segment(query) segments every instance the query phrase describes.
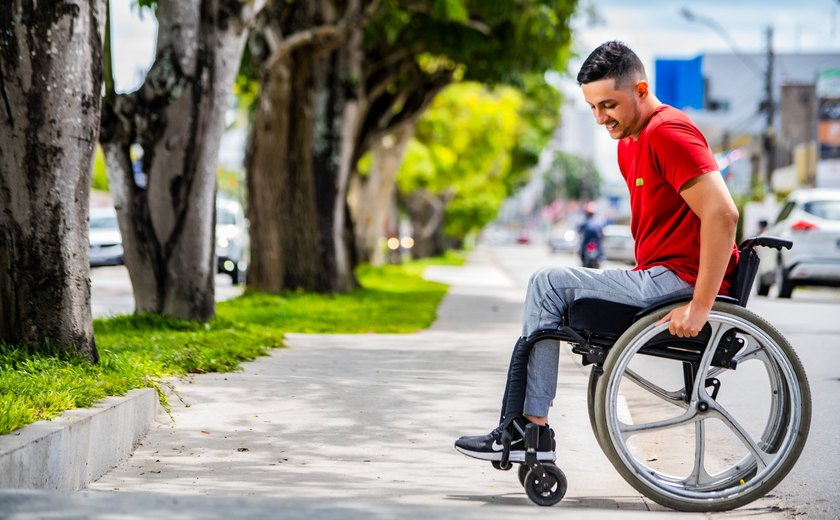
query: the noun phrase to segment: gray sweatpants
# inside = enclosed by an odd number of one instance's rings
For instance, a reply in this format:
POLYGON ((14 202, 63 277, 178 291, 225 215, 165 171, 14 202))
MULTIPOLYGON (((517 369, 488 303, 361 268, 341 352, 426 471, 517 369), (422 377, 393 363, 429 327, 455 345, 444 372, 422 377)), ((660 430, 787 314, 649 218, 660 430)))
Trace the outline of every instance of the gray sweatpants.
MULTIPOLYGON (((692 294, 694 288, 665 267, 657 266, 650 269, 635 271, 618 269, 598 270, 577 267, 543 268, 535 272, 530 279, 525 300, 522 335, 527 338, 537 331, 559 327, 568 304, 576 299, 595 298, 644 307, 648 306, 667 298, 692 294)), ((526 415, 546 417, 556 393, 559 358, 559 342, 555 340, 541 340, 534 345, 528 362, 526 394, 524 409, 526 415)))

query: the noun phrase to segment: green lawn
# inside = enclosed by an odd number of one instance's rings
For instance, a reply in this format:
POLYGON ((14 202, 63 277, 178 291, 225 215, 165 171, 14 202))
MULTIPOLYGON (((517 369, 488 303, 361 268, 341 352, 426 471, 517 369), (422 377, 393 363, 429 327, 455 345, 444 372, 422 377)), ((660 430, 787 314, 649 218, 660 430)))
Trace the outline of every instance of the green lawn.
POLYGON ((411 333, 426 328, 433 322, 437 307, 446 291, 446 285, 423 280, 421 275, 426 266, 434 264, 461 265, 464 261, 463 256, 451 254, 445 257, 393 266, 359 268, 357 275, 362 287, 348 294, 320 295, 294 292, 282 295, 251 293, 217 304, 217 317, 210 322, 203 324, 151 315, 126 315, 94 320, 95 341, 101 358, 98 366, 60 356, 30 355, 25 349, 0 344, 0 434, 7 433, 38 420, 51 418, 68 409, 86 407, 107 396, 121 395, 131 389, 147 387, 157 388, 165 407, 165 397, 159 386, 165 378, 195 373, 235 371, 242 362, 267 354, 270 349, 283 346, 283 335, 287 332, 321 333, 411 333))

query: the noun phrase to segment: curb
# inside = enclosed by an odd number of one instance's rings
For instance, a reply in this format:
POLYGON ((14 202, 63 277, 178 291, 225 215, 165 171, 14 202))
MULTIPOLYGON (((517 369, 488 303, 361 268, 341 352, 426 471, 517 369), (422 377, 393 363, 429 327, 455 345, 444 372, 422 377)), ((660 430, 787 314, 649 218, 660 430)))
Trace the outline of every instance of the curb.
POLYGON ((53 420, 36 422, 9 434, 0 436, 0 488, 45 489, 71 491, 82 489, 127 458, 145 435, 157 416, 162 411, 157 394, 152 388, 132 390, 122 397, 110 397, 97 402, 90 408, 70 410, 53 420))

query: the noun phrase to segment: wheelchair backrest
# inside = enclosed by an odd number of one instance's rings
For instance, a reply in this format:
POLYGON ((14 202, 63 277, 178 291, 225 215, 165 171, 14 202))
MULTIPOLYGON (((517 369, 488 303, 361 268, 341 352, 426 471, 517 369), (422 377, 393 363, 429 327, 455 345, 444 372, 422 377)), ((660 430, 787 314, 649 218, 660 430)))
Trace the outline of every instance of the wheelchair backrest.
POLYGON ((760 260, 755 247, 771 247, 778 250, 784 248, 789 249, 793 246, 791 241, 777 237, 767 236, 760 236, 746 239, 738 246, 739 254, 739 260, 736 269, 736 277, 729 295, 736 300, 740 306, 746 307, 758 269, 760 260))

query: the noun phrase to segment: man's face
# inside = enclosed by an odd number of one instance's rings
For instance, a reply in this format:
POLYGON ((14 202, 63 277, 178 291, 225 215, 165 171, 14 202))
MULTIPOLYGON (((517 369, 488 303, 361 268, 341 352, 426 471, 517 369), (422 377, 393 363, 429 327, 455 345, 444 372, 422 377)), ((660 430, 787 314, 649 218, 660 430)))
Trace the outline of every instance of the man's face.
POLYGON ((612 79, 604 79, 581 85, 585 99, 590 106, 597 123, 605 126, 611 137, 617 140, 630 136, 637 137, 644 123, 641 107, 641 98, 635 85, 631 84, 616 90, 616 81, 612 79))

